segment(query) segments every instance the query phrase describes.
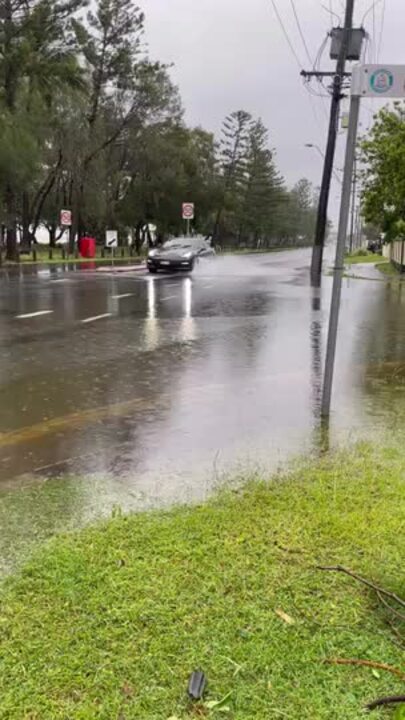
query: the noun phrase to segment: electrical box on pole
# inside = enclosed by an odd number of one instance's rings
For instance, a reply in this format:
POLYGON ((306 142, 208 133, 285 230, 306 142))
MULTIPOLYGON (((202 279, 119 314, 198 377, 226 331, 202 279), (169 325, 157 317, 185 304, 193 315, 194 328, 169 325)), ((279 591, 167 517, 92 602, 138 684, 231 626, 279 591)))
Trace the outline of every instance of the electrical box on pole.
MULTIPOLYGON (((346 58, 349 61, 356 61, 360 60, 363 41, 366 35, 364 28, 356 28, 350 30, 348 48, 346 58)), ((331 40, 330 58, 334 60, 338 60, 343 40, 344 29, 339 27, 332 29, 330 34, 331 40)))

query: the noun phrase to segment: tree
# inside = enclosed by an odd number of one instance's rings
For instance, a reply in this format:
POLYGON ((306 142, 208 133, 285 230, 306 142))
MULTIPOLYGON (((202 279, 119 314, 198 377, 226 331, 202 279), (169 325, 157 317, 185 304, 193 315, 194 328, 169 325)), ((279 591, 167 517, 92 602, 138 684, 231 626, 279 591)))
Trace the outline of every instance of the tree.
POLYGON ((182 232, 181 203, 188 200, 195 202, 197 210, 196 225, 201 231, 208 231, 215 201, 215 145, 213 136, 200 128, 188 129, 175 118, 156 125, 147 126, 129 141, 128 151, 129 155, 127 169, 128 187, 119 208, 120 217, 127 226, 134 227, 138 220, 152 220, 158 224, 161 232, 182 232))
POLYGON ((383 108, 378 114, 370 133, 361 144, 362 160, 366 166, 362 174, 363 186, 363 212, 366 223, 373 225, 386 234, 386 239, 389 241, 404 235, 405 213, 405 107, 403 103, 398 102, 391 106, 383 108))
POLYGON ((94 209, 99 220, 116 224, 118 207, 126 193, 131 179, 129 146, 147 124, 159 122, 168 114, 180 116, 181 112, 177 91, 169 80, 166 68, 159 63, 149 61, 142 52, 141 41, 144 29, 144 14, 129 0, 99 0, 96 8, 88 13, 86 21, 75 23, 76 36, 86 64, 90 88, 88 107, 86 115, 87 129, 76 164, 75 197, 75 216, 79 236, 84 227, 95 227, 94 209), (103 218, 97 203, 101 198, 108 203, 107 217, 103 218))
POLYGON ((29 246, 40 223, 47 225, 52 245, 62 235, 59 220, 61 207, 72 208, 74 225, 71 234, 71 251, 75 240, 84 230, 100 238, 108 227, 116 229, 121 240, 149 220, 158 225, 159 233, 180 233, 183 228, 180 212, 182 201, 193 201, 196 205, 195 230, 221 235, 232 244, 273 243, 282 237, 293 244, 305 232, 311 217, 304 186, 288 192, 277 170, 274 151, 269 147, 268 130, 243 109, 232 113, 224 120, 220 142, 202 128, 190 128, 185 125, 179 92, 170 79, 169 68, 149 58, 143 48, 144 16, 133 0, 90 0, 86 14, 87 0, 3 0, 0 18, 0 219, 6 230, 8 259, 17 259, 16 226, 22 230, 23 246, 29 246))
POLYGON ((220 153, 219 162, 221 181, 221 186, 213 235, 217 240, 220 234, 223 215, 227 215, 226 221, 232 226, 232 221, 238 205, 246 168, 249 143, 249 135, 252 123, 252 116, 245 111, 239 110, 226 117, 223 123, 220 145, 220 153))
POLYGON ((259 238, 263 240, 271 235, 275 229, 275 212, 281 197, 282 181, 275 166, 273 152, 268 145, 268 132, 260 118, 250 126, 245 168, 242 183, 242 190, 243 200, 240 205, 239 216, 239 236, 241 240, 247 234, 256 245, 259 238))
POLYGON ((19 214, 27 217, 29 212, 27 191, 41 170, 42 150, 47 141, 46 125, 55 85, 79 82, 80 70, 71 44, 70 19, 82 4, 82 0, 4 0, 0 21, 0 114, 1 128, 0 155, 3 165, 3 171, 0 178, 6 228, 8 259, 17 258, 16 229, 16 219, 19 214))

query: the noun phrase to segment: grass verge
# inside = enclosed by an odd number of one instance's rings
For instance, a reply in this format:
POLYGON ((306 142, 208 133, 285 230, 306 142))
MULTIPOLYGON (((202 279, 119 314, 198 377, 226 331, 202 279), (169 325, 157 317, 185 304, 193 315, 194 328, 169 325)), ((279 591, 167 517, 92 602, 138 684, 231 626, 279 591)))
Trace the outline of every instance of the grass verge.
POLYGON ((128 263, 135 264, 145 261, 145 258, 137 256, 131 257, 125 256, 127 257, 115 256, 114 261, 110 255, 103 258, 100 255, 95 258, 80 258, 70 257, 63 259, 61 255, 55 253, 54 257, 50 260, 48 253, 38 253, 36 262, 33 260, 31 256, 22 255, 19 263, 3 261, 3 267, 9 267, 23 265, 42 265, 40 266, 49 265, 82 264, 92 263, 113 265, 113 263, 118 264, 128 263))
POLYGON ((374 253, 370 253, 366 254, 360 254, 346 255, 344 261, 345 265, 363 264, 368 263, 377 265, 381 263, 386 263, 386 258, 374 253))
MULTIPOLYGON (((399 667, 403 658, 388 620, 400 632, 399 622, 379 604, 372 592, 343 575, 320 572, 315 565, 341 563, 401 594, 404 547, 404 487, 405 455, 399 450, 375 450, 359 446, 355 451, 325 458, 316 464, 299 467, 269 484, 254 479, 242 490, 225 492, 203 506, 123 517, 118 514, 109 521, 50 542, 15 577, 6 581, 1 594, 0 647, 0 717, 12 720, 99 719, 183 720, 199 717, 256 720, 287 718, 305 720, 359 720, 365 703, 379 696, 403 692, 401 681, 384 670, 326 665, 327 658, 361 658, 399 667), (206 672, 209 683, 206 704, 190 705, 185 694, 189 672, 200 667, 206 672), (218 706, 211 702, 227 698, 218 706)), ((377 711, 373 718, 387 717, 377 711)))
POLYGON ((395 266, 390 262, 385 262, 383 263, 379 263, 377 266, 379 271, 385 275, 391 277, 397 278, 402 280, 403 276, 395 266))

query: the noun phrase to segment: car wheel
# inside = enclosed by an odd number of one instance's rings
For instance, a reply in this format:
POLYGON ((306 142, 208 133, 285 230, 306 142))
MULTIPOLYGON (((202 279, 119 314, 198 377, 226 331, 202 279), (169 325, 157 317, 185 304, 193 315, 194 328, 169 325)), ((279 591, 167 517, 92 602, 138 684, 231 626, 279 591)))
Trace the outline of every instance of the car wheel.
POLYGON ((153 268, 149 268, 149 273, 154 274, 158 273, 157 272, 157 269, 153 268))

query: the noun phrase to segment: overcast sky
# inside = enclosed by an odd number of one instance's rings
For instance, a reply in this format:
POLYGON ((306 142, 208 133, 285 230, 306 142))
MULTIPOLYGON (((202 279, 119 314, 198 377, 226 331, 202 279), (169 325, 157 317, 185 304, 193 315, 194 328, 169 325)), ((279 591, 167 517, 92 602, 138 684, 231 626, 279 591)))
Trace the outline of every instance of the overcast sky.
MULTIPOLYGON (((271 0, 137 0, 146 14, 146 35, 151 57, 175 65, 171 73, 180 90, 188 122, 218 133, 224 116, 233 110, 244 109, 262 118, 270 132, 271 145, 276 149, 279 168, 290 185, 305 175, 315 184, 319 185, 322 160, 316 150, 305 148, 305 143, 318 143, 324 151, 326 137, 328 100, 310 96, 299 76, 299 68, 276 17, 271 0)), ((364 24, 373 39, 366 60, 375 62, 381 32, 384 3, 385 8, 381 47, 379 60, 389 63, 405 63, 405 0, 377 0, 374 12, 368 14, 364 24)), ((294 0, 311 58, 315 57, 331 25, 331 14, 321 6, 330 7, 342 18, 343 0, 294 0)), ((297 28, 290 0, 275 0, 276 4, 303 68, 309 69, 309 61, 297 28)), ((373 0, 356 0, 356 22, 360 22, 373 0)), ((339 185, 334 181, 331 211, 335 218, 338 204, 339 185)), ((371 114, 370 102, 363 108, 362 128, 370 123, 371 114)), ((323 55, 321 69, 331 69, 328 44, 323 55)), ((339 140, 337 166, 343 163, 344 133, 339 140)), ((319 92, 319 87, 313 82, 313 92, 319 92)))

